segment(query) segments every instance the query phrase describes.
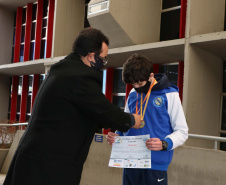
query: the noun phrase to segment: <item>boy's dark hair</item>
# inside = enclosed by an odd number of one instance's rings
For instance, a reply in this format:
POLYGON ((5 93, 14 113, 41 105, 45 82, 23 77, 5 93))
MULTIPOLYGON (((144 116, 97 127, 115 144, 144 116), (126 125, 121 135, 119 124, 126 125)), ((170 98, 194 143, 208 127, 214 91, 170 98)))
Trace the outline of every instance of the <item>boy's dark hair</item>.
POLYGON ((82 30, 76 38, 74 42, 72 50, 76 53, 81 56, 87 56, 89 52, 90 53, 93 52, 97 54, 101 54, 102 42, 105 42, 108 46, 109 44, 109 40, 100 30, 92 28, 86 28, 82 30))
POLYGON ((123 73, 123 81, 126 83, 131 84, 136 83, 140 81, 146 81, 149 79, 150 75, 153 71, 152 66, 152 62, 147 58, 141 55, 137 54, 134 54, 124 63, 123 68, 122 75, 123 73))

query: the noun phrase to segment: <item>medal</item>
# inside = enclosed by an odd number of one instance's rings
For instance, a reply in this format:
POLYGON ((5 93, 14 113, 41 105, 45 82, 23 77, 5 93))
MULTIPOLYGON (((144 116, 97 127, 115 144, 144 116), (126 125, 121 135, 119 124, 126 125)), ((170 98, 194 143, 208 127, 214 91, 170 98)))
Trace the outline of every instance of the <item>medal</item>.
POLYGON ((145 122, 146 121, 142 120, 140 128, 143 128, 145 124, 145 122))
MULTIPOLYGON (((141 120, 141 124, 140 128, 143 128, 145 125, 144 117, 147 106, 148 101, 150 96, 152 87, 156 84, 156 80, 154 78, 154 81, 149 90, 144 100, 144 103, 146 99, 146 101, 145 105, 144 110, 142 110, 143 108, 143 93, 141 93, 140 109, 141 120)), ((137 92, 137 98, 136 109, 136 113, 137 115, 139 111, 137 110, 138 108, 138 94, 137 92)))

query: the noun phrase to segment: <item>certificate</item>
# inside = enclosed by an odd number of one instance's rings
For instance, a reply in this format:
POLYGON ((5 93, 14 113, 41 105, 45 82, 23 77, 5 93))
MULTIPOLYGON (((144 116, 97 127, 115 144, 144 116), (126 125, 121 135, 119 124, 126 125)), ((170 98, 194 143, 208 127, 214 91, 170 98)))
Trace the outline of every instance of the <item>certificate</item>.
POLYGON ((151 168, 151 151, 147 148, 145 143, 150 137, 150 135, 140 135, 138 136, 116 136, 115 139, 115 143, 113 143, 112 148, 109 164, 110 167, 127 168, 151 168))

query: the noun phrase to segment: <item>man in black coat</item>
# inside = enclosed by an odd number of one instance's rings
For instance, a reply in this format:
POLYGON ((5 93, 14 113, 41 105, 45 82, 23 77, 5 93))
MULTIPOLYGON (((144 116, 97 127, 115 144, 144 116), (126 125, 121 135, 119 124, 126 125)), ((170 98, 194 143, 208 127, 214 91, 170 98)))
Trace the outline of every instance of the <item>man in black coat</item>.
POLYGON ((73 52, 64 59, 51 67, 49 74, 41 86, 35 100, 31 117, 27 128, 21 140, 11 163, 4 185, 79 185, 84 162, 88 154, 89 148, 98 125, 99 124, 106 128, 111 128, 126 132, 131 127, 138 129, 141 123, 139 115, 125 113, 108 101, 102 93, 101 87, 102 81, 102 77, 99 71, 106 62, 106 58, 108 50, 108 39, 103 33, 98 30, 89 28, 80 32, 75 41, 73 47, 73 52))

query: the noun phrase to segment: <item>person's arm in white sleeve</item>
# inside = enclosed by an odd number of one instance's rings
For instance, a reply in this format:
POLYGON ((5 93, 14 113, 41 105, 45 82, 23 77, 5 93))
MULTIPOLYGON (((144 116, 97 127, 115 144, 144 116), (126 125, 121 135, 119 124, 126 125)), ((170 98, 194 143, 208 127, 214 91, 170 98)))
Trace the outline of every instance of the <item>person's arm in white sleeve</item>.
POLYGON ((164 140, 169 141, 169 138, 172 142, 171 147, 167 148, 169 150, 175 149, 177 147, 183 144, 187 140, 188 136, 188 128, 187 124, 183 110, 179 96, 179 93, 175 92, 171 93, 168 93, 166 94, 168 102, 168 111, 172 128, 173 129, 173 133, 169 135, 168 134, 164 140))

